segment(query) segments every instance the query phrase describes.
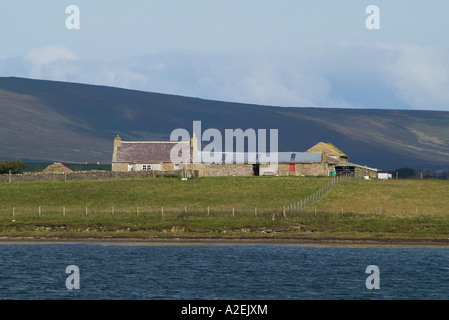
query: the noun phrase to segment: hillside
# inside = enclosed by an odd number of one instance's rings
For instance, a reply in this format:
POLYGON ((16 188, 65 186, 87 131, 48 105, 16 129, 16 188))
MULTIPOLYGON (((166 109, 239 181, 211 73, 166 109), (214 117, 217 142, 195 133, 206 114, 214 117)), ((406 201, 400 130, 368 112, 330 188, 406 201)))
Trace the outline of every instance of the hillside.
POLYGON ((113 139, 118 131, 124 140, 168 140, 171 131, 177 128, 192 130, 192 121, 201 119, 203 129, 216 128, 220 130, 241 128, 268 129, 272 128, 279 129, 279 151, 304 151, 319 141, 331 142, 350 156, 351 162, 387 170, 403 167, 449 169, 449 112, 370 109, 347 109, 284 107, 266 106, 207 100, 196 98, 137 91, 109 87, 9 77, 0 79, 0 159, 26 159, 71 162, 111 162, 113 139))

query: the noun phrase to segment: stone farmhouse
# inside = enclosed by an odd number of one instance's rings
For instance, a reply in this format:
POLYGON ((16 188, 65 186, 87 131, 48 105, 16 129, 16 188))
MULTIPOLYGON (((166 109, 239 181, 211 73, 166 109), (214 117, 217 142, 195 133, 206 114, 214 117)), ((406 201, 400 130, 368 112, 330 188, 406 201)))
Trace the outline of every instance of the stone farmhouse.
POLYGON ((223 152, 221 161, 214 163, 207 163, 201 160, 201 152, 197 150, 197 140, 194 135, 190 141, 183 142, 163 141, 123 141, 118 134, 115 139, 112 160, 112 171, 120 172, 137 171, 172 171, 183 170, 186 177, 195 176, 264 176, 269 175, 286 176, 290 175, 297 176, 330 176, 348 174, 376 178, 378 169, 350 163, 346 154, 330 143, 319 142, 305 152, 277 152, 277 163, 263 162, 258 161, 258 154, 243 154, 244 161, 237 161, 239 154, 234 152, 223 152), (179 151, 179 163, 171 162, 171 152, 175 145, 182 146, 182 150, 189 150, 184 155, 179 151))

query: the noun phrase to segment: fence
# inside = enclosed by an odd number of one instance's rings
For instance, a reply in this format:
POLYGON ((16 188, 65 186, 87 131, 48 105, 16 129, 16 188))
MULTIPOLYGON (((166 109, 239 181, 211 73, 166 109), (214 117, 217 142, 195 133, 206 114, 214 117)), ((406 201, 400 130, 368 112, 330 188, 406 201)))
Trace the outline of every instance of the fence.
POLYGON ((303 209, 310 205, 321 197, 330 190, 336 186, 347 181, 359 178, 357 175, 341 175, 335 177, 325 186, 321 188, 313 194, 306 197, 296 202, 290 204, 286 206, 283 206, 282 210, 284 217, 287 212, 294 211, 298 211, 303 209))
POLYGON ((285 217, 290 212, 297 212, 309 206, 316 201, 333 188, 347 181, 358 178, 357 176, 351 175, 343 175, 332 178, 329 183, 312 194, 296 202, 290 204, 281 208, 241 208, 233 207, 225 208, 224 206, 214 207, 209 206, 202 208, 185 206, 173 208, 163 206, 159 207, 141 207, 137 206, 133 207, 118 207, 113 205, 108 208, 102 208, 85 206, 71 207, 62 206, 58 207, 52 206, 44 206, 21 208, 14 207, 10 208, 0 207, 0 214, 14 216, 23 214, 30 215, 59 215, 84 216, 107 215, 112 216, 117 215, 155 216, 159 216, 163 217, 168 215, 175 216, 190 214, 205 215, 222 214, 234 216, 238 215, 252 215, 256 217, 269 216, 274 220, 276 216, 281 214, 285 217))
POLYGON ((24 207, 0 207, 0 217, 57 217, 55 216, 63 217, 128 217, 132 216, 149 217, 157 217, 180 218, 189 216, 230 216, 228 217, 239 216, 267 217, 274 218, 273 214, 280 214, 279 208, 249 208, 231 207, 227 208, 219 206, 215 207, 210 206, 204 207, 170 207, 162 206, 158 207, 140 206, 110 206, 109 208, 94 206, 46 206, 24 207))

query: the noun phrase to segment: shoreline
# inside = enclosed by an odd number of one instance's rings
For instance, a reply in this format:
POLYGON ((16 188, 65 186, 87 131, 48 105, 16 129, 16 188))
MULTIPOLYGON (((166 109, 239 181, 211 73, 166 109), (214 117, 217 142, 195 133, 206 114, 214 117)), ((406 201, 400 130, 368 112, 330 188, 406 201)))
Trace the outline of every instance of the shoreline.
POLYGON ((0 236, 0 244, 49 243, 105 243, 121 245, 128 243, 143 244, 179 245, 188 244, 196 245, 201 244, 213 245, 264 244, 307 245, 312 246, 358 246, 363 247, 367 246, 374 247, 402 247, 406 246, 411 247, 449 247, 449 239, 393 239, 389 238, 379 239, 359 239, 343 238, 339 239, 333 238, 310 239, 302 238, 246 238, 242 237, 230 238, 220 238, 222 239, 203 237, 175 237, 171 238, 151 237, 146 238, 120 237, 52 237, 38 236, 28 237, 0 236))

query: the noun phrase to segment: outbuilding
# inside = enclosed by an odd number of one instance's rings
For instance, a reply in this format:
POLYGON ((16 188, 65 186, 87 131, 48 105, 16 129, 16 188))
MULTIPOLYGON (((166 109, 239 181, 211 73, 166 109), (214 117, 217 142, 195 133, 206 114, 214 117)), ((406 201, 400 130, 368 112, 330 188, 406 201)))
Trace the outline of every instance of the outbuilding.
POLYGON ((189 175, 200 176, 266 176, 270 175, 283 176, 322 176, 351 175, 377 177, 377 169, 350 163, 347 155, 330 143, 320 142, 304 152, 278 152, 270 155, 270 159, 277 159, 273 161, 262 161, 263 155, 256 153, 221 152, 213 161, 204 161, 211 158, 209 153, 204 153, 198 149, 198 142, 195 135, 188 141, 181 142, 165 141, 123 141, 117 133, 114 143, 112 162, 112 171, 160 171, 183 170, 189 175), (173 150, 176 152, 178 163, 172 162, 173 150))

